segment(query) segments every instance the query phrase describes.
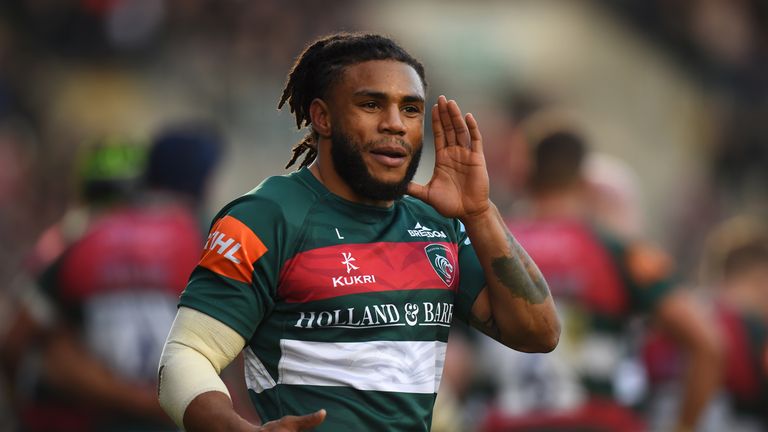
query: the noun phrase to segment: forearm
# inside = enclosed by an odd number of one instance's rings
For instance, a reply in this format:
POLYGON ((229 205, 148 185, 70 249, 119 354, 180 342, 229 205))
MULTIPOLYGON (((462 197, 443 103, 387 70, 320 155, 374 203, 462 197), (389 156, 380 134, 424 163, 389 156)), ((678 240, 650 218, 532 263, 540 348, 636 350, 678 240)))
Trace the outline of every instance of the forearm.
POLYGON ((687 370, 684 380, 684 390, 678 420, 678 431, 694 431, 702 416, 720 385, 721 377, 720 357, 717 352, 706 348, 700 348, 688 354, 687 370))
POLYGON ((233 407, 228 391, 218 374, 242 351, 245 340, 234 330, 216 319, 197 311, 182 306, 179 311, 170 332, 160 361, 158 391, 161 405, 175 422, 186 430, 206 432, 296 431, 309 430, 323 422, 326 415, 324 410, 300 416, 286 416, 258 427, 240 416, 233 407))
POLYGON ((44 354, 44 364, 47 381, 61 391, 71 396, 85 400, 89 403, 107 410, 127 413, 138 417, 168 420, 158 404, 153 385, 140 385, 125 381, 112 373, 90 354, 70 335, 64 333, 56 334, 46 346, 44 354))
POLYGON ((720 385, 722 374, 723 350, 720 336, 705 308, 682 290, 676 292, 666 297, 656 309, 656 319, 666 333, 676 341, 685 353, 687 364, 683 385, 683 395, 678 416, 678 431, 694 430, 697 424, 720 385))
POLYGON ((560 325, 548 286, 537 266, 508 230, 496 207, 492 203, 487 211, 473 217, 461 218, 486 276, 489 314, 477 313, 473 307, 473 319, 481 321, 475 324, 489 331, 498 330, 498 337, 491 335, 509 347, 523 351, 551 351, 557 344, 560 332, 560 325))
POLYGON ((173 324, 160 359, 158 391, 160 405, 179 426, 186 427, 194 426, 197 430, 217 430, 222 424, 227 425, 237 424, 241 418, 234 412, 227 388, 219 376, 221 370, 229 364, 243 348, 245 340, 231 328, 209 316, 188 308, 181 308, 173 324), (186 424, 188 416, 193 422, 192 426, 186 424), (209 409, 213 403, 216 410, 209 409))
POLYGON ((233 407, 232 402, 226 394, 218 391, 209 391, 201 394, 194 398, 187 408, 183 418, 184 429, 189 432, 215 432, 219 431, 234 432, 247 432, 260 430, 257 426, 250 423, 237 414, 233 407))

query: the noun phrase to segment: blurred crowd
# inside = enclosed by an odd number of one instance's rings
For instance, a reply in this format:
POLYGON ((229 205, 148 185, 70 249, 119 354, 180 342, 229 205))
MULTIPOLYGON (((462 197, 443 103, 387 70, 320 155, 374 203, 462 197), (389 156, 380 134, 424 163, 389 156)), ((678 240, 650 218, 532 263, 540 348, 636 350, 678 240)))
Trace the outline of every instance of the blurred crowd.
MULTIPOLYGON (((513 353, 465 328, 454 327, 433 425, 434 431, 675 430, 768 431, 768 121, 768 6, 757 0, 597 1, 425 2, 426 16, 412 2, 235 0, 7 0, 0 9, 0 431, 174 430, 156 402, 155 379, 158 355, 175 312, 175 302, 197 260, 212 210, 277 173, 297 138, 289 118, 273 112, 293 54, 315 36, 342 29, 386 31, 425 58, 432 95, 456 91, 474 81, 450 72, 493 77, 491 89, 480 89, 468 105, 479 108, 495 201, 505 213, 510 229, 542 269, 555 298, 563 325, 561 344, 551 355, 513 353), (550 13, 559 24, 563 9, 598 18, 646 45, 674 75, 699 95, 691 110, 666 115, 669 129, 642 131, 660 142, 626 148, 612 127, 573 111, 611 100, 610 118, 648 126, 654 103, 568 88, 569 82, 540 81, 502 67, 492 73, 479 55, 504 56, 506 46, 542 46, 539 39, 484 39, 482 48, 466 53, 483 67, 453 69, 437 48, 458 31, 447 25, 439 33, 413 37, 403 26, 437 28, 456 14, 470 21, 484 9, 540 19, 550 13), (676 126, 693 132, 675 136, 676 126)), ((238 409, 254 421, 237 362, 225 373, 238 409)), ((640 74, 619 78, 629 86, 651 85, 653 80, 640 74)), ((566 47, 590 64, 592 46, 566 47)), ((531 28, 547 27, 549 22, 528 22, 531 28)))

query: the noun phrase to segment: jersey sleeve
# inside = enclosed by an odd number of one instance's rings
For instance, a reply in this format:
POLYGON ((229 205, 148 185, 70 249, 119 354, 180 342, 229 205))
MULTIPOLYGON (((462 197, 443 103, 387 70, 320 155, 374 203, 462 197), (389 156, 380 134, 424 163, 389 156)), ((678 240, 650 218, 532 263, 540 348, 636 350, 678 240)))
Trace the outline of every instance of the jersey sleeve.
POLYGON ((199 262, 192 274, 180 300, 180 305, 199 310, 231 327, 248 341, 265 315, 269 313, 274 305, 277 282, 283 254, 282 246, 286 230, 286 221, 280 207, 272 201, 251 197, 246 200, 238 202, 220 212, 212 225, 199 262))
POLYGON ((468 323, 472 307, 480 292, 486 284, 485 276, 481 265, 475 251, 467 234, 464 225, 456 219, 455 223, 458 234, 458 255, 460 280, 455 305, 457 317, 464 322, 468 323))
POLYGON ((632 312, 645 313, 653 311, 660 302, 673 291, 679 282, 678 278, 672 270, 672 259, 659 249, 642 242, 625 242, 602 231, 599 235, 612 255, 624 280, 629 300, 629 307, 632 312))
POLYGON ((634 309, 640 312, 649 312, 655 309, 662 299, 672 292, 678 283, 678 277, 673 273, 671 259, 664 252, 649 245, 638 243, 627 246, 623 258, 623 268, 629 279, 630 297, 634 309))

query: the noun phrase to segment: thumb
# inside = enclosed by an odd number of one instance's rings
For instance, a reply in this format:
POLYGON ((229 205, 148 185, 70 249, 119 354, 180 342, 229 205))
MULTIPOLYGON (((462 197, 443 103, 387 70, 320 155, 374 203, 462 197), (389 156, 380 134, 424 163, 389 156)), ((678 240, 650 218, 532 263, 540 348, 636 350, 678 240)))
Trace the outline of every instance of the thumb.
POLYGON ((412 196, 418 199, 426 202, 428 195, 428 189, 426 186, 418 184, 414 182, 410 182, 407 187, 406 191, 408 195, 412 196))
POLYGON ((326 414, 326 409, 321 409, 313 413, 301 416, 294 417, 294 421, 293 424, 298 428, 295 430, 300 431, 307 430, 314 427, 319 425, 325 420, 326 414))

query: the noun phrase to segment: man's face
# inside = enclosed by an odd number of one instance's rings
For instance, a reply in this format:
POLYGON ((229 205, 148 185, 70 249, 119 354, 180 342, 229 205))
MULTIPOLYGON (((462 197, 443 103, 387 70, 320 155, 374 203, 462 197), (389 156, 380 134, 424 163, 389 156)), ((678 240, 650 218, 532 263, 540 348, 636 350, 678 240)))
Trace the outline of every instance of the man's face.
POLYGON ((337 173, 356 195, 373 200, 393 200, 403 195, 417 168, 422 148, 424 113, 424 88, 416 71, 407 64, 390 60, 365 62, 346 67, 341 80, 332 88, 328 103, 332 118, 331 135, 331 156, 337 173))

